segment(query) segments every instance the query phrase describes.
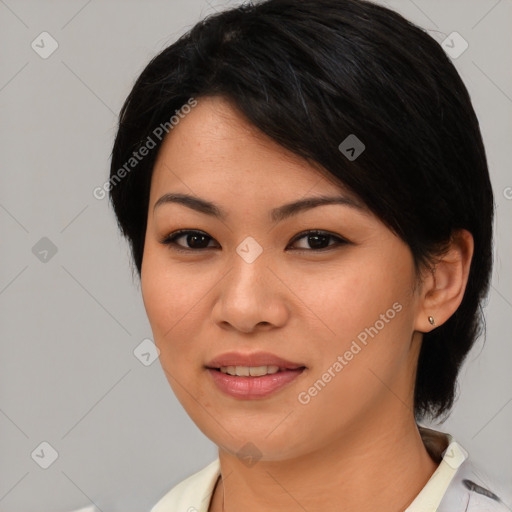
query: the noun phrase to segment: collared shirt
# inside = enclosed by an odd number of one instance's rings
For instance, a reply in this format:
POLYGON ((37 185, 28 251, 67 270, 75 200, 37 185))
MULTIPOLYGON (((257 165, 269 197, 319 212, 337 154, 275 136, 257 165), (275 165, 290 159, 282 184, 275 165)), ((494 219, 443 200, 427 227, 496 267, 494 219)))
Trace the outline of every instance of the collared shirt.
MULTIPOLYGON (((424 487, 404 512, 511 512, 510 508, 492 491, 478 477, 466 451, 450 435, 422 427, 418 427, 427 451, 435 461, 439 461, 439 465, 424 487)), ((150 512, 208 512, 213 491, 220 476, 220 462, 218 458, 198 472, 181 482, 170 491, 152 508, 150 512)))

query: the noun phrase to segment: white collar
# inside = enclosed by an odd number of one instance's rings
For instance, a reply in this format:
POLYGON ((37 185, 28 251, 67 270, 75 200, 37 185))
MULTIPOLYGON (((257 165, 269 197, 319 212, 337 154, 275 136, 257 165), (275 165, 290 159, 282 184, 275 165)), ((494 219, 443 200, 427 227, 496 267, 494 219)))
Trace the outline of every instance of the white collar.
POLYGON ((439 436, 444 436, 448 445, 444 451, 440 454, 442 458, 437 468, 421 491, 407 508, 404 512, 436 512, 445 494, 460 466, 467 459, 468 455, 466 451, 455 441, 451 435, 420 427, 420 433, 433 458, 439 457, 439 452, 436 453, 432 445, 429 445, 427 440, 441 440, 439 436))
MULTIPOLYGON (((425 428, 419 427, 422 439, 433 460, 439 461, 439 465, 424 487, 404 512, 456 512, 465 510, 479 512, 483 510, 502 511, 507 510, 497 501, 487 499, 482 492, 470 493, 461 484, 464 471, 460 470, 461 466, 468 467, 468 453, 454 440, 451 435, 425 428), (485 500, 485 508, 478 504, 480 498, 485 500), (458 503, 455 507, 450 504, 458 503)), ((182 481, 160 499, 150 512, 208 512, 213 491, 220 476, 220 462, 218 458, 203 469, 182 481)))

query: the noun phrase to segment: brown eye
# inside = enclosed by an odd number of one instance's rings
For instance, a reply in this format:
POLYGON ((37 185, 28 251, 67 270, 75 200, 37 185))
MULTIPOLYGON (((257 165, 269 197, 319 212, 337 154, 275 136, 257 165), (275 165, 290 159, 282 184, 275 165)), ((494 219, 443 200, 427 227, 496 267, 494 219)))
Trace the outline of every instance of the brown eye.
MULTIPOLYGON (((178 251, 198 251, 218 247, 209 245, 214 239, 205 233, 197 230, 179 230, 163 238, 160 243, 169 246, 178 251), (179 243, 178 244, 178 240, 183 240, 179 243)), ((292 244, 304 239, 307 246, 297 247, 293 250, 301 250, 317 252, 333 248, 350 243, 342 237, 323 231, 316 230, 312 230, 301 233, 295 237, 292 244)))
POLYGON ((294 243, 304 238, 309 247, 299 247, 299 250, 315 251, 319 251, 336 247, 343 244, 347 244, 348 241, 336 235, 323 231, 314 230, 302 233, 294 239, 294 243), (334 240, 334 243, 329 243, 330 240, 334 240))
POLYGON ((178 250, 190 251, 195 250, 207 249, 209 242, 213 240, 213 238, 203 232, 195 230, 180 230, 165 237, 161 242, 162 244, 172 246, 178 250), (185 245, 176 241, 184 238, 185 245))

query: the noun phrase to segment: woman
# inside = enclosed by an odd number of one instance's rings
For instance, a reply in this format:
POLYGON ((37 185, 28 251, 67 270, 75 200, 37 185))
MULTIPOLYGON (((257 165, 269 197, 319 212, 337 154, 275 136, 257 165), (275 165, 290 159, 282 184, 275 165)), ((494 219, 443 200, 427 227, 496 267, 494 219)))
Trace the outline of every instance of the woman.
POLYGON ((219 458, 166 494, 152 511, 297 511, 507 511, 498 496, 472 471, 467 452, 450 435, 418 426, 419 421, 445 416, 453 404, 457 372, 480 331, 479 305, 488 291, 492 258, 493 197, 479 125, 465 86, 444 51, 427 34, 391 10, 360 0, 270 0, 238 7, 205 19, 149 63, 124 104, 112 155, 110 195, 121 230, 130 243, 146 309, 165 374, 178 399, 195 423, 219 447, 219 458))

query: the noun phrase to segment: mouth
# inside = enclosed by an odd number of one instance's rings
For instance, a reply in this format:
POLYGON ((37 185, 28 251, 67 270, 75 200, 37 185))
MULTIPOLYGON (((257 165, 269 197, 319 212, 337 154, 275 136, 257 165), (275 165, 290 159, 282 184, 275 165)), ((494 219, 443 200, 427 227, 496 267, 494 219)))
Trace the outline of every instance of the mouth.
POLYGON ((276 373, 280 371, 293 370, 307 367, 302 363, 289 361, 271 353, 263 352, 248 353, 244 354, 239 352, 230 352, 219 355, 205 365, 207 369, 212 369, 233 375, 244 376, 258 376, 262 375, 276 373))
POLYGON ((251 354, 229 353, 218 357, 208 363, 205 367, 217 388, 224 393, 238 399, 248 400, 265 398, 281 389, 301 375, 307 368, 304 364, 292 362, 268 353, 255 353, 251 354))
POLYGON ((267 365, 250 367, 248 366, 224 366, 216 368, 214 367, 207 367, 208 369, 217 371, 227 375, 242 377, 259 377, 269 375, 273 375, 277 373, 287 372, 292 371, 303 370, 307 367, 301 366, 292 368, 284 367, 280 367, 276 365, 267 365))

